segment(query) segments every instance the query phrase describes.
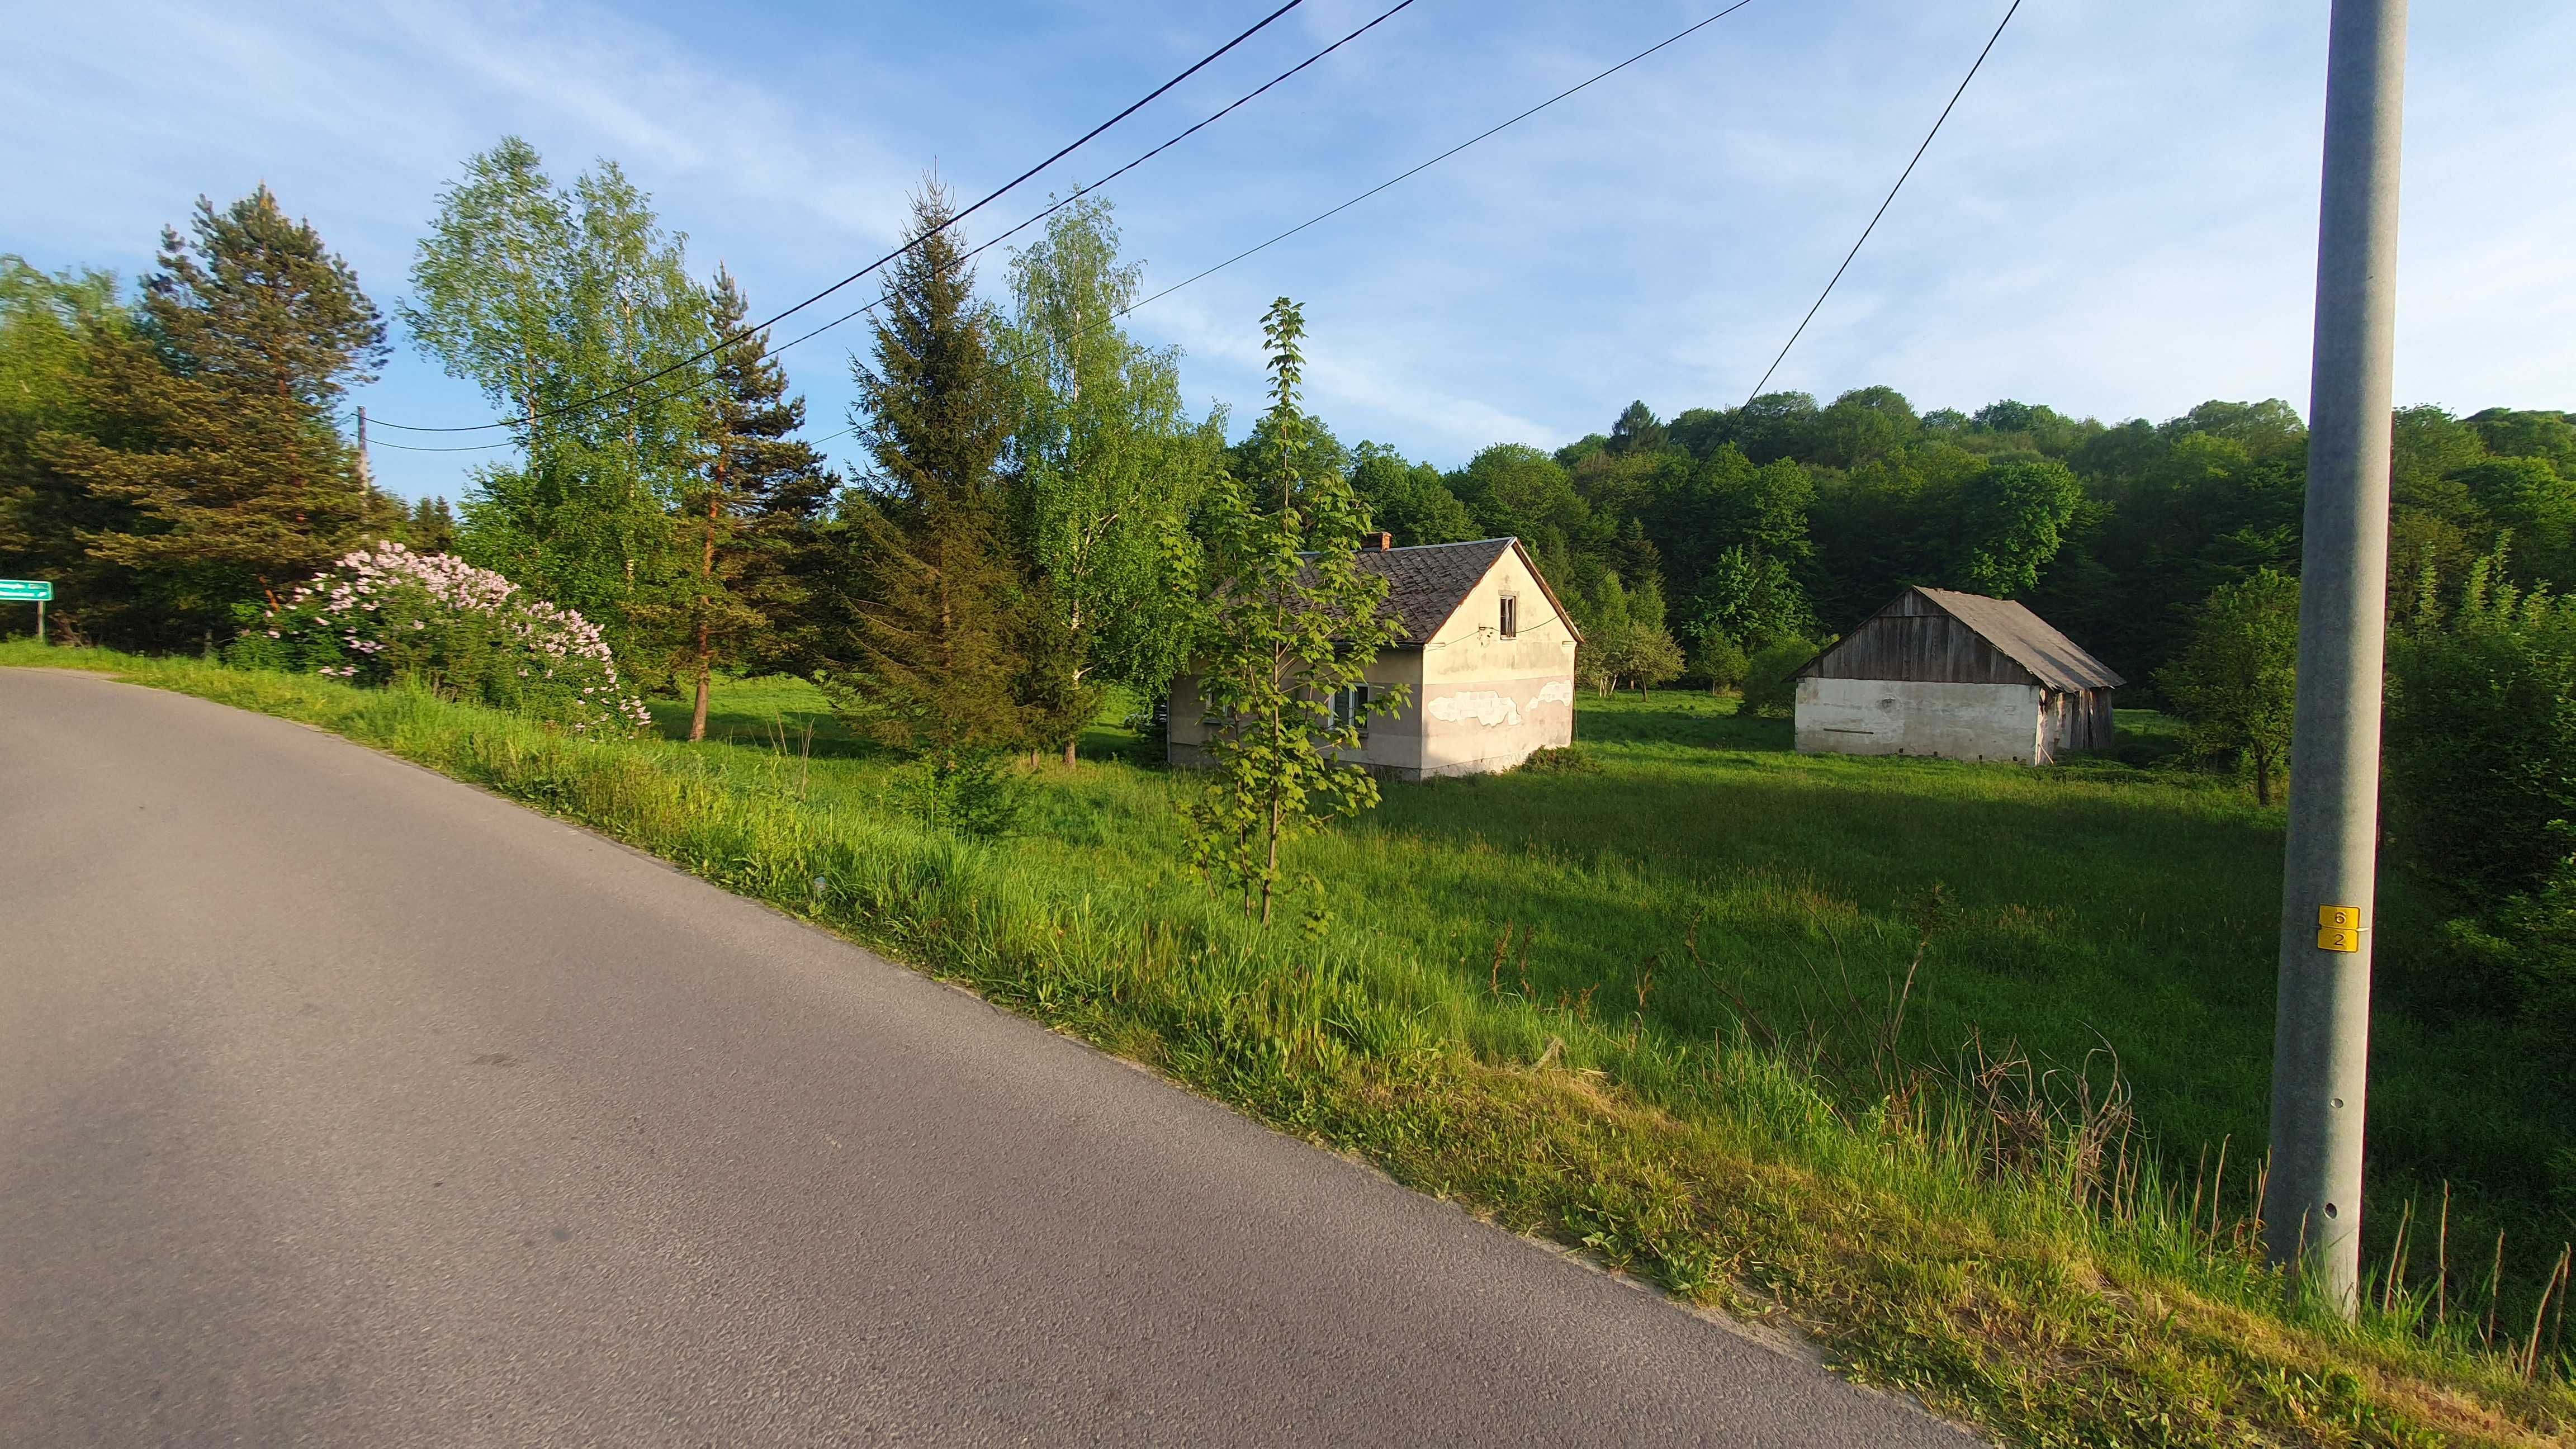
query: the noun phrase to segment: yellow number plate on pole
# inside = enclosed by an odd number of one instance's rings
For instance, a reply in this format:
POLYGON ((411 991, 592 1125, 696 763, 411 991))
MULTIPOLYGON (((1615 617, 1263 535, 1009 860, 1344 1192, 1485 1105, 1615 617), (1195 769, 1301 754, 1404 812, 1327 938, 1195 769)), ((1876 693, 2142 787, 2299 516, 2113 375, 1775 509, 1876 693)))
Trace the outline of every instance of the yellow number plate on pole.
POLYGON ((2364 929, 2362 912, 2359 907, 2329 905, 2318 907, 2316 946, 2321 950, 2356 954, 2361 948, 2361 933, 2364 929))

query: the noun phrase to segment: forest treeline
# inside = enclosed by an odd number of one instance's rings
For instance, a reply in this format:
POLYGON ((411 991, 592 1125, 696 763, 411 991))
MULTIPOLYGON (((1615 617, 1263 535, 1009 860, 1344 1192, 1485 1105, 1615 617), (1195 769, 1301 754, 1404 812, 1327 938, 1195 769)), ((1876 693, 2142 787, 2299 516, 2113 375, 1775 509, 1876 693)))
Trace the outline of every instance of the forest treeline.
MULTIPOLYGON (((1300 399, 1297 309, 1271 309, 1272 405, 1237 437, 1223 408, 1186 405, 1177 350, 1144 345, 1118 326, 1141 283, 1105 201, 1072 199, 983 286, 940 189, 926 185, 852 368, 864 465, 846 479, 829 469, 738 280, 696 270, 645 194, 609 161, 565 182, 514 137, 470 159, 438 197, 392 316, 420 352, 485 395, 499 433, 407 435, 412 447, 502 443, 472 467, 460 500, 407 504, 372 485, 348 404, 391 355, 389 321, 345 262, 265 188, 223 207, 204 200, 130 295, 102 271, 47 272, 0 258, 0 573, 54 581, 64 635, 143 651, 229 651, 242 662, 378 678, 401 666, 598 724, 639 717, 634 685, 704 698, 718 672, 788 672, 814 681, 856 726, 932 762, 962 812, 1003 755, 1071 750, 1113 684, 1155 696, 1187 658, 1232 660, 1239 700, 1283 719, 1264 749, 1272 787, 1356 808, 1365 793, 1294 774, 1353 724, 1256 678, 1321 679, 1340 666, 1322 621, 1353 618, 1366 584, 1328 565, 1373 527, 1407 544, 1521 536, 1587 633, 1577 669, 1601 688, 1688 679, 1775 706, 1788 671, 1911 583, 2019 598, 2191 723, 2197 753, 2271 792, 2288 743, 2306 435, 2289 403, 2209 401, 2171 420, 2106 423, 2015 400, 1925 412, 1886 386, 1658 415, 1641 402, 1566 448, 1498 442, 1448 470, 1369 441, 1345 444, 1300 399), (489 611, 471 646, 365 637, 363 592, 409 579, 448 609, 514 589, 540 604, 489 611), (532 629, 597 666, 551 704, 510 681, 532 629), (1312 607, 1254 618, 1238 577, 1312 607), (389 541, 452 566, 364 552, 389 541)), ((2562 412, 2406 407, 2393 416, 2391 838, 2461 901, 2438 979, 2487 1005, 2576 1016, 2576 870, 2565 834, 2576 800, 2576 417, 2562 412)), ((1219 854, 1258 887, 1248 821, 1219 854)))

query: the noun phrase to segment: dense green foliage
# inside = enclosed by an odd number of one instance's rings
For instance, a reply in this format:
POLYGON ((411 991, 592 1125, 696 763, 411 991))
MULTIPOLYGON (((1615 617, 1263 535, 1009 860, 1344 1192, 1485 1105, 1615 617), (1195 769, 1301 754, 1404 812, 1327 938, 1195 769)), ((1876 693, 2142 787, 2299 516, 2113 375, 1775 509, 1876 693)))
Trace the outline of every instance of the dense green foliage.
POLYGON ((98 583, 114 580, 154 606, 97 622, 163 641, 230 636, 236 605, 277 595, 353 545, 391 508, 362 479, 332 416, 348 387, 370 380, 385 351, 383 324, 349 268, 264 188, 222 210, 201 197, 189 237, 166 229, 158 264, 129 323, 109 322, 95 284, 21 290, 14 324, 26 373, 55 379, 31 401, 69 426, 37 431, 18 532, 50 556, 37 560, 98 583))
POLYGON ((935 184, 915 196, 912 215, 916 244, 897 261, 875 332, 873 363, 853 362, 862 435, 876 466, 842 507, 850 522, 850 626, 825 639, 820 652, 830 661, 819 677, 845 709, 888 743, 929 750, 947 771, 966 755, 1059 742, 1087 712, 1058 616, 1028 606, 1029 580, 1011 550, 1009 501, 998 464, 1014 419, 1012 381, 992 350, 993 315, 976 299, 965 249, 947 228, 955 208, 935 184))
MULTIPOLYGON (((2447 950, 2412 984, 2451 1008, 2519 1017, 2537 1026, 2561 1063, 2576 1069, 2576 870, 2576 597, 2518 588, 2498 578, 2500 559, 2475 563, 2456 609, 2446 615, 2436 599, 2394 641, 2387 746, 2396 841, 2410 858, 2453 890, 2461 907, 2447 950)), ((2556 1171, 2567 1208, 2576 1216, 2576 1142, 2557 1147, 2556 1171)))
MULTIPOLYGON (((2296 574, 2305 464, 2305 427, 2289 404, 2208 402, 2166 422, 2100 423, 2017 402, 1920 414, 1895 390, 1870 386, 1821 405, 1802 393, 1769 394, 1741 408, 1687 410, 1667 423, 1634 404, 1610 428, 1553 453, 1500 443, 1446 474, 1369 443, 1355 449, 1354 486, 1401 544, 1513 533, 1526 539, 1587 630, 1605 610, 1603 580, 1617 575, 1628 598, 1653 581, 1677 643, 1721 632, 1749 655, 1778 637, 1836 637, 1914 583, 2020 598, 2152 696, 2155 673, 2183 651, 2213 590, 2267 567, 2296 574)), ((2407 577, 2429 562, 2452 598, 2471 563, 2510 533, 2516 581, 2576 585, 2576 429, 2567 414, 2491 409, 2464 419, 2424 406, 2397 413, 2393 563, 2407 577)))
POLYGON ((2192 746, 2204 757, 2241 758, 2252 770, 2257 803, 2272 804, 2274 782, 2285 761, 2292 730, 2299 607, 2298 581, 2267 567, 2212 591, 2188 646, 2156 675, 2157 685, 2190 723, 2192 746))
POLYGON ((696 558, 678 598, 652 617, 678 642, 678 665, 694 691, 696 737, 701 735, 712 675, 718 663, 795 667, 811 654, 817 623, 813 601, 827 563, 819 531, 841 483, 811 446, 793 436, 804 427, 804 400, 788 396, 785 371, 768 352, 766 333, 747 330, 749 302, 734 278, 721 267, 709 295, 709 332, 727 340, 711 360, 699 438, 701 453, 679 489, 679 527, 696 558))
POLYGON ((457 377, 474 382, 511 423, 522 460, 478 469, 463 509, 463 555, 601 623, 622 657, 668 657, 693 569, 673 515, 699 456, 706 368, 698 363, 602 406, 591 403, 629 381, 679 366, 712 342, 706 297, 687 272, 683 239, 662 230, 646 196, 610 161, 562 188, 551 180, 533 146, 511 136, 468 160, 464 178, 447 187, 411 270, 415 299, 398 309, 418 345, 457 377))
MULTIPOLYGON (((1118 233, 1106 202, 1078 197, 1050 215, 1042 239, 1014 254, 1010 271, 1012 317, 999 328, 999 346, 1017 389, 1017 417, 1007 457, 1012 539, 1030 584, 1030 607, 1047 610, 1074 698, 1088 702, 1105 682, 1158 693, 1184 664, 1197 614, 1186 561, 1194 548, 1188 525, 1222 444, 1220 417, 1194 425, 1181 400, 1177 349, 1148 349, 1123 334, 1116 321, 1137 299, 1142 266, 1120 260, 1118 233)), ((1061 740, 1070 758, 1075 732, 1067 728, 1061 740)))

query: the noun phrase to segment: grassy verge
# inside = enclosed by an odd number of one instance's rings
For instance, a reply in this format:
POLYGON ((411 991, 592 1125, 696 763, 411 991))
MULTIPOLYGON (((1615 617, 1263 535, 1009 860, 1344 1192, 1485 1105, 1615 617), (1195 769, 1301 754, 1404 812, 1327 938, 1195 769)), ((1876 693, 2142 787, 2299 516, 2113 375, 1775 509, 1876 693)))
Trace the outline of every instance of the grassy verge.
POLYGON ((2555 1443, 2576 1429, 2576 1395, 2545 1371, 2532 1381, 2463 1327, 2428 1340, 2375 1310, 2357 1327, 2276 1305, 2279 1286, 2245 1256, 2240 1223, 2099 1130, 2118 1120, 2091 1099, 2042 1111, 2007 1071, 1985 1097, 1891 1064, 1959 1027, 2014 1020, 2020 1041, 2070 1027, 2029 1006, 2122 984, 2155 997, 2147 973, 2208 943, 2139 900, 2137 923, 2070 957, 2068 922, 2014 917, 2055 870, 2090 903, 2126 867, 2011 844, 2071 813, 2080 838, 2184 852, 2263 826, 2223 793, 1941 768, 1880 772, 1754 750, 1762 726, 1711 713, 1688 733, 1612 711, 1586 715, 1600 771, 1398 791, 1364 827, 1314 841, 1300 862, 1325 884, 1330 925, 1255 932, 1169 864, 1167 779, 1113 765, 1050 781, 1026 836, 988 845, 918 828, 885 805, 896 770, 752 690, 733 691, 735 748, 572 741, 522 721, 433 699, 196 664, 0 645, 0 663, 87 667, 314 724, 578 821, 907 960, 1516 1228, 1575 1244, 1690 1299, 1800 1328, 1849 1376, 1899 1387, 2017 1443, 2555 1443), (1872 984, 1929 957, 1934 1004, 1891 1033, 1872 984), (1699 769, 1743 774, 1724 819, 1679 792, 1699 769), (1869 806, 1846 826, 1826 800, 1856 790, 1869 806), (1875 1070, 1892 1091, 1856 1089, 1875 1070))

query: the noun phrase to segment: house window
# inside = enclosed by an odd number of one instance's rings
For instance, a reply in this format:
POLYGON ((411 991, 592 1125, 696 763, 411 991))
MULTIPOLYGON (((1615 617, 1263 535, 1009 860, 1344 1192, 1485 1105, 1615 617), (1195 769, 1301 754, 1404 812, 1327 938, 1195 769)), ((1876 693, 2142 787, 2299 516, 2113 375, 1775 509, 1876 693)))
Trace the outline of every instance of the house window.
POLYGON ((1508 639, 1517 636, 1517 599, 1515 595, 1503 594, 1499 601, 1499 620, 1498 627, 1501 637, 1508 639))
POLYGON ((1356 726, 1358 739, 1365 742, 1368 736, 1369 716, 1368 706, 1372 696, 1372 685, 1360 684, 1334 691, 1331 698, 1333 723, 1338 729, 1356 726))

